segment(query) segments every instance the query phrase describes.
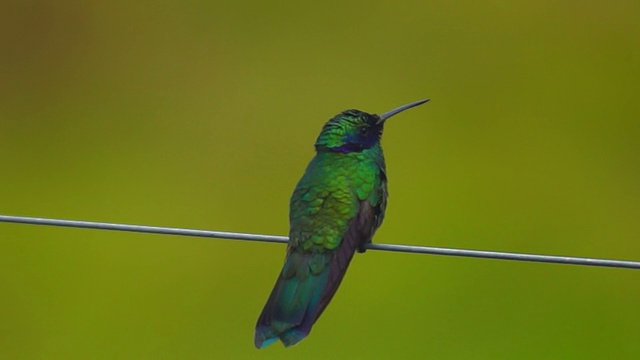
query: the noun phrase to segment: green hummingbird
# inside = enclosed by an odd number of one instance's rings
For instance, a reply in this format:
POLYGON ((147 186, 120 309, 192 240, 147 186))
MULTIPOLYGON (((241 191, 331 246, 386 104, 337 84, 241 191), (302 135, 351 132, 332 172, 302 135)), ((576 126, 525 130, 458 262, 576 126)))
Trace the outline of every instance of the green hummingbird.
POLYGON ((387 199, 387 179, 383 154, 380 142, 385 122, 391 117, 403 111, 427 102, 427 99, 407 104, 380 115, 372 114, 357 110, 344 111, 325 123, 315 143, 316 154, 309 164, 291 196, 289 218, 290 225, 289 240, 284 266, 257 322, 254 341, 256 348, 262 348, 280 339, 285 346, 291 346, 305 338, 334 295, 342 280, 355 251, 364 252, 384 217, 387 199))

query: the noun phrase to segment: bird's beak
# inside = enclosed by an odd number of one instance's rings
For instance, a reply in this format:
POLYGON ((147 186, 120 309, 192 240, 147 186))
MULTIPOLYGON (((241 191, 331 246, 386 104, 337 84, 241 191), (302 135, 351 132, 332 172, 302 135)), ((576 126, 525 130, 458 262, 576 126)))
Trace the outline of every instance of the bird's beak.
POLYGON ((377 124, 381 124, 382 123, 391 117, 401 112, 414 107, 425 103, 429 101, 429 99, 425 99, 417 101, 407 104, 406 104, 397 108, 384 113, 380 115, 377 124))

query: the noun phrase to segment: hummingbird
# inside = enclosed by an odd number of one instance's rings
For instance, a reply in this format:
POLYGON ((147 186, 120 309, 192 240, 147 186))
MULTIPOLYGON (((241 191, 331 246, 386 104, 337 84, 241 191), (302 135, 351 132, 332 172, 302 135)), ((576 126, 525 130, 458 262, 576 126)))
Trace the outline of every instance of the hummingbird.
POLYGON ((388 119, 403 111, 425 103, 427 99, 410 103, 379 115, 356 110, 345 110, 325 123, 315 143, 316 154, 309 164, 291 196, 289 216, 290 230, 285 262, 272 291, 256 324, 254 343, 258 349, 271 344, 279 339, 287 347, 293 345, 305 338, 336 292, 356 251, 363 253, 384 218, 387 200, 387 178, 383 153, 380 142, 384 126, 388 119))

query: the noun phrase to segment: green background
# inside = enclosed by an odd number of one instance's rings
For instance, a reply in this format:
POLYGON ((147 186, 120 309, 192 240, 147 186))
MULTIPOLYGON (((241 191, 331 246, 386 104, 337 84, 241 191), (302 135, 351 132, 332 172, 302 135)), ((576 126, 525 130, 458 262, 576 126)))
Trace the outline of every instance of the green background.
MULTIPOLYGON (((285 235, 287 231, 288 197, 313 153, 312 145, 324 121, 350 107, 378 113, 427 96, 433 101, 394 118, 387 126, 384 141, 390 184, 388 215, 374 242, 640 260, 640 1, 524 1, 299 2, 133 1, 2 1, 0 13, 0 213, 7 214, 285 235)), ((271 358, 586 359, 637 359, 640 352, 640 272, 630 270, 376 252, 356 256, 336 297, 306 340, 289 350, 277 344, 259 351, 253 347, 253 327, 283 262, 284 245, 7 224, 0 224, 0 359, 176 359, 271 358)))

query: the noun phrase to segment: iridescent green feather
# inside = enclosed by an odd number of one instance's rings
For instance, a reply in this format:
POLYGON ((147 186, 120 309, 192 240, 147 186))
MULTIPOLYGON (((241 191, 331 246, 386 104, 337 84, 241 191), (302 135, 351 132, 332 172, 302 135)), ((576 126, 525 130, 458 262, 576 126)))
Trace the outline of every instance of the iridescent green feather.
POLYGON ((350 220, 354 218, 359 208, 359 202, 366 199, 375 205, 380 201, 378 192, 373 189, 381 187, 379 175, 380 171, 379 164, 366 154, 358 153, 320 153, 313 159, 291 198, 290 227, 291 246, 300 247, 305 250, 323 251, 335 249, 339 246, 350 220))

